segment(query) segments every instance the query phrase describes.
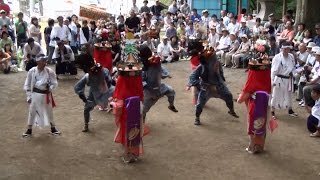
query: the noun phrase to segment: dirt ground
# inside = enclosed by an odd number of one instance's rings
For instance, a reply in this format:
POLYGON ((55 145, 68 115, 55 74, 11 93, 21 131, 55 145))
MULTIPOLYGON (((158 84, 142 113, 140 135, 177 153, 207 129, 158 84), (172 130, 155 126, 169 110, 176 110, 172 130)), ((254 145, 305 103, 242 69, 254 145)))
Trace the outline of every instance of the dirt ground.
MULTIPOLYGON (((234 105, 240 116, 237 120, 228 115, 226 107, 223 101, 218 99, 211 99, 206 106, 202 115, 202 126, 193 126, 195 108, 191 103, 191 94, 184 90, 190 70, 189 62, 180 62, 166 65, 174 78, 163 81, 174 87, 176 91, 176 106, 180 113, 173 113, 167 109, 167 98, 162 98, 149 112, 147 122, 151 129, 151 134, 144 138, 145 153, 142 157, 142 161, 129 165, 123 163, 120 158, 122 151, 120 145, 114 143, 113 139, 116 129, 113 115, 95 109, 92 114, 93 120, 90 125, 91 133, 85 134, 81 132, 83 125, 83 102, 73 93, 73 86, 76 80, 60 80, 58 89, 54 92, 58 107, 54 111, 55 121, 62 135, 57 137, 48 134, 49 129, 42 129, 34 128, 33 137, 24 139, 20 136, 26 128, 28 108, 25 94, 22 89, 26 74, 25 72, 7 75, 0 75, 0 123, 0 152, 1 156, 0 165, 0 179, 26 179, 35 180, 52 179, 59 180, 106 179, 124 180, 128 179, 163 180, 176 179, 180 180, 195 179, 214 180, 250 179, 269 180, 312 180, 320 179, 320 139, 308 138, 305 121, 307 115, 302 108, 294 107, 299 114, 298 119, 287 116, 286 111, 279 112, 279 128, 272 134, 267 134, 266 153, 258 155, 250 155, 245 152, 245 148, 248 142, 246 131, 246 109, 244 105, 234 105)), ((225 72, 227 83, 236 99, 246 79, 246 74, 243 69, 239 70, 227 69, 225 72)))

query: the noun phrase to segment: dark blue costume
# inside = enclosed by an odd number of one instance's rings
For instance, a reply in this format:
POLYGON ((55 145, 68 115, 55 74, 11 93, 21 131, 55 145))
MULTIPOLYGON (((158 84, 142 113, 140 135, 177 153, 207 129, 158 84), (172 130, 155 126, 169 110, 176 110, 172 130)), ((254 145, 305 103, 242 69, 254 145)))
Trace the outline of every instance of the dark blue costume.
POLYGON ((209 57, 204 57, 202 54, 200 58, 201 64, 197 68, 190 76, 188 85, 189 87, 194 86, 198 89, 198 93, 195 95, 197 96, 196 113, 195 125, 200 125, 200 116, 202 112, 203 108, 208 100, 213 97, 215 98, 219 98, 225 101, 227 106, 229 109, 229 114, 235 117, 238 117, 234 111, 234 106, 233 97, 231 93, 225 84, 225 80, 220 62, 219 62, 214 54, 209 57))

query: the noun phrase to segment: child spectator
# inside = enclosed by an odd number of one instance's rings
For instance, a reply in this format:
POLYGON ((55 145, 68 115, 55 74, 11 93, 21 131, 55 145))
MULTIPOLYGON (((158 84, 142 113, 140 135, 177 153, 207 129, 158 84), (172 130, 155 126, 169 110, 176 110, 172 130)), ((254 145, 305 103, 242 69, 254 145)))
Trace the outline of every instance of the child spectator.
POLYGON ((12 45, 8 44, 5 44, 4 47, 4 52, 10 55, 11 57, 11 64, 15 65, 18 64, 16 55, 14 51, 12 49, 12 45))

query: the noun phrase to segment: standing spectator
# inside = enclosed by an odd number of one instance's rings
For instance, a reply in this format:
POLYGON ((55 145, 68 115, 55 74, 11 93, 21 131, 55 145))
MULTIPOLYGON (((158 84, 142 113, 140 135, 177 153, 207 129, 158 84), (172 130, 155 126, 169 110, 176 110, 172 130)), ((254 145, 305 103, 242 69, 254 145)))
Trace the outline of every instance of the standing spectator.
POLYGON ((315 25, 316 35, 313 40, 314 43, 318 46, 320 46, 320 23, 315 25))
POLYGON ((191 18, 192 22, 200 21, 201 20, 201 16, 197 13, 197 9, 193 9, 192 12, 191 18))
POLYGON ((15 23, 16 32, 17 36, 17 46, 21 48, 23 47, 25 42, 26 42, 28 37, 27 38, 27 34, 28 28, 27 30, 28 24, 23 19, 23 14, 24 13, 20 12, 18 14, 18 19, 15 23))
POLYGON ((156 17, 157 20, 162 20, 161 13, 162 9, 163 11, 163 5, 162 7, 159 1, 160 0, 156 0, 155 2, 155 6, 154 4, 151 8, 152 15, 156 17))
MULTIPOLYGON (((49 26, 45 27, 44 32, 44 38, 46 45, 47 56, 49 56, 49 50, 50 36, 52 29, 54 25, 54 20, 50 18, 48 20, 48 25, 49 26)), ((51 63, 51 59, 47 60, 50 62, 48 63, 51 63)))
MULTIPOLYGON (((64 17, 60 16, 56 19, 58 20, 58 24, 54 26, 52 30, 50 35, 49 52, 49 56, 48 58, 50 61, 53 60, 52 57, 54 50, 57 44, 57 42, 56 42, 58 39, 62 41, 64 41, 65 44, 69 44, 69 43, 72 39, 71 34, 69 28, 65 25, 63 23, 63 18, 64 17)), ((53 62, 54 64, 54 61, 53 62)))
POLYGON ((166 36, 170 39, 172 38, 170 37, 177 36, 177 33, 174 23, 172 22, 169 27, 170 28, 167 28, 166 32, 166 36))
POLYGON ((293 40, 294 46, 296 48, 298 47, 300 43, 302 43, 304 37, 305 27, 306 25, 302 23, 298 24, 298 31, 295 36, 293 40))
POLYGON ((220 16, 223 20, 223 24, 227 27, 230 22, 230 18, 227 16, 227 12, 225 10, 221 10, 220 15, 222 16, 220 16))
POLYGON ((136 0, 132 0, 133 5, 130 11, 133 10, 135 14, 139 14, 139 9, 136 5, 136 0))
POLYGON ((7 4, 3 2, 5 1, 1 0, 0 1, 0 10, 4 10, 9 17, 10 13, 10 6, 7 4))
POLYGON ((209 28, 209 23, 211 20, 211 18, 210 18, 208 10, 203 10, 202 13, 203 17, 202 15, 201 19, 204 25, 206 25, 206 28, 209 28))
POLYGON ((124 18, 124 17, 125 16, 122 15, 118 16, 117 30, 118 29, 120 33, 125 31, 125 26, 124 21, 125 23, 124 18))
POLYGON ((41 33, 40 28, 41 28, 38 23, 38 18, 34 17, 32 17, 31 20, 31 22, 29 30, 30 37, 31 37, 37 42, 40 44, 41 44, 41 33))
POLYGON ((264 24, 264 28, 269 30, 269 34, 272 36, 276 34, 275 30, 278 28, 278 25, 275 18, 273 13, 269 15, 268 18, 269 21, 264 24))
POLYGON ((141 7, 139 12, 140 14, 145 13, 150 13, 150 8, 146 5, 148 4, 148 0, 144 0, 143 3, 144 5, 141 7))
POLYGON ((174 15, 176 15, 178 10, 177 3, 177 1, 175 0, 173 0, 172 3, 168 8, 168 12, 169 12, 174 15))
POLYGON ((4 25, 7 25, 10 29, 11 25, 11 21, 10 18, 8 18, 5 10, 0 10, 1 17, 0 20, 0 25, 1 29, 4 25))
POLYGON ((180 8, 181 14, 182 12, 185 16, 189 16, 191 12, 190 7, 188 4, 185 0, 181 0, 182 6, 181 4, 180 8))
POLYGON ((273 59, 275 55, 280 53, 280 49, 276 42, 276 40, 275 36, 270 36, 269 41, 270 50, 268 56, 269 54, 269 58, 272 60, 273 59))
POLYGON ((83 20, 82 23, 82 31, 85 38, 87 42, 90 42, 91 40, 90 32, 90 28, 88 26, 88 21, 87 20, 83 20))
POLYGON ((130 17, 127 18, 125 22, 126 28, 129 31, 133 33, 138 32, 140 27, 140 19, 138 18, 133 10, 131 10, 130 13, 130 17))

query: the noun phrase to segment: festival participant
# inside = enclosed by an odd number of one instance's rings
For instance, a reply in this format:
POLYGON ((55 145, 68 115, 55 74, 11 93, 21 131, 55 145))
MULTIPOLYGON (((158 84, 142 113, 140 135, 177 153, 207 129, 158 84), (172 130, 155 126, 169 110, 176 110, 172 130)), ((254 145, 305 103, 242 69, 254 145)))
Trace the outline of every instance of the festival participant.
POLYGON ((59 76, 61 73, 62 75, 69 74, 75 76, 77 75, 77 69, 74 62, 75 60, 74 54, 70 46, 66 45, 65 45, 63 41, 57 40, 57 42, 58 46, 56 47, 52 58, 56 60, 57 64, 56 65, 56 70, 57 78, 59 79, 58 75, 59 76))
POLYGON ((194 72, 190 75, 189 82, 187 86, 187 91, 193 86, 197 87, 199 92, 197 101, 196 110, 196 116, 194 124, 196 125, 200 125, 200 116, 202 112, 204 106, 209 99, 213 97, 223 99, 226 103, 226 104, 229 109, 229 114, 237 118, 240 117, 234 112, 234 107, 233 96, 224 83, 225 79, 223 74, 223 70, 221 65, 214 54, 214 49, 206 46, 205 50, 203 46, 198 48, 200 53, 201 51, 200 60, 201 66, 200 64, 194 72))
POLYGON ((32 135, 32 126, 35 125, 42 127, 51 125, 51 133, 55 135, 62 134, 55 128, 55 123, 53 117, 53 109, 55 106, 55 102, 53 98, 52 92, 58 85, 55 72, 46 66, 47 57, 43 55, 38 55, 36 59, 37 67, 34 67, 29 70, 27 76, 24 86, 24 90, 26 91, 27 97, 27 101, 29 104, 29 110, 28 123, 27 132, 23 133, 23 137, 28 137, 32 135))
POLYGON ((140 108, 140 104, 143 100, 143 89, 141 71, 142 73, 142 64, 135 58, 139 54, 135 44, 127 42, 124 49, 124 57, 123 61, 119 62, 117 68, 118 72, 118 76, 114 93, 112 105, 116 120, 116 124, 118 128, 115 138, 115 142, 123 144, 124 150, 123 162, 128 163, 137 162, 139 155, 143 152, 142 141, 142 137, 148 133, 148 129, 144 125, 141 116, 140 108))
POLYGON ((293 77, 293 72, 295 68, 295 60, 294 56, 290 52, 291 46, 292 45, 286 42, 282 45, 282 52, 281 52, 274 57, 272 61, 271 78, 272 85, 273 87, 271 103, 272 111, 272 116, 276 117, 275 116, 275 109, 285 109, 289 108, 288 113, 291 116, 296 117, 297 115, 292 109, 292 94, 294 90, 293 77))
POLYGON ((78 94, 80 99, 85 103, 84 108, 84 124, 85 122, 84 128, 82 132, 89 132, 90 111, 92 111, 96 105, 100 105, 101 107, 106 108, 108 104, 108 100, 113 94, 114 88, 111 84, 112 79, 108 70, 104 68, 99 64, 96 64, 90 68, 88 73, 85 74, 76 84, 74 88, 76 94, 78 94), (89 94, 86 98, 85 94, 85 87, 86 85, 90 87, 89 94))
POLYGON ((41 55, 39 54, 44 54, 42 49, 39 43, 35 42, 33 38, 29 38, 24 46, 24 52, 23 50, 24 55, 24 59, 26 71, 28 71, 33 67, 37 66, 36 60, 36 56, 41 55))
POLYGON ((271 92, 271 65, 268 57, 264 57, 267 58, 259 62, 255 60, 249 63, 249 68, 247 81, 237 101, 239 103, 245 102, 248 112, 248 123, 249 146, 245 149, 249 153, 259 153, 263 151, 265 142, 266 134, 266 125, 268 117, 269 110, 268 105, 269 99, 269 95, 271 92))
POLYGON ((174 105, 175 93, 174 89, 166 84, 162 83, 161 82, 161 78, 163 79, 169 76, 169 73, 162 73, 163 70, 161 66, 161 61, 160 57, 156 55, 152 57, 152 53, 148 46, 144 45, 140 47, 140 57, 144 63, 143 80, 144 87, 144 91, 143 114, 143 121, 145 122, 147 111, 148 113, 151 108, 161 97, 166 96, 167 96, 169 104, 168 108, 172 111, 174 112, 178 112, 174 105))
POLYGON ((102 42, 94 44, 94 58, 96 62, 101 64, 101 66, 108 69, 110 73, 111 71, 112 73, 112 45, 107 41, 102 41, 102 42))
POLYGON ((89 73, 90 68, 94 66, 95 63, 93 58, 91 54, 90 55, 90 51, 87 46, 82 46, 81 49, 81 54, 79 56, 78 61, 77 63, 79 64, 79 68, 83 70, 84 72, 85 73, 89 73))

